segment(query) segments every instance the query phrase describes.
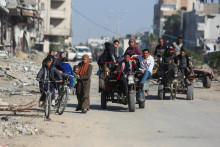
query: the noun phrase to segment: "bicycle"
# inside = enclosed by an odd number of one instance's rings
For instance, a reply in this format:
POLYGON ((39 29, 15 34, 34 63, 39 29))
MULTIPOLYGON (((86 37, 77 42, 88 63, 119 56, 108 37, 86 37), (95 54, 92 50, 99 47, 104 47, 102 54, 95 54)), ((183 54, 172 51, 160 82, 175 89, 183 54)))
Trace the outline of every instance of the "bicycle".
POLYGON ((65 110, 69 97, 69 86, 68 86, 70 81, 69 77, 77 78, 74 76, 73 76, 63 73, 65 74, 61 74, 64 75, 63 80, 62 86, 58 89, 59 96, 58 94, 58 96, 55 103, 57 104, 55 105, 57 109, 56 112, 60 115, 62 115, 65 110))
POLYGON ((52 93, 50 91, 50 83, 54 82, 58 82, 57 83, 61 81, 55 81, 45 80, 41 80, 38 82, 43 82, 43 88, 44 88, 45 83, 49 83, 46 85, 48 86, 47 91, 43 91, 45 90, 43 89, 40 89, 45 93, 46 97, 44 101, 44 106, 43 104, 44 107, 45 115, 48 120, 50 115, 51 109, 51 99, 52 93))

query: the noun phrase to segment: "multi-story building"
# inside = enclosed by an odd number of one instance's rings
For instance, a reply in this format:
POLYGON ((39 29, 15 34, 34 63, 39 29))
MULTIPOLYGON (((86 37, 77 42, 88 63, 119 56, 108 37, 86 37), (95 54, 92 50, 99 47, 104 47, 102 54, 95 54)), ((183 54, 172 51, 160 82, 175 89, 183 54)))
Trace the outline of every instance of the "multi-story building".
POLYGON ((58 43, 58 38, 60 37, 64 37, 65 41, 66 44, 70 44, 72 40, 72 4, 71 0, 41 0, 41 16, 43 17, 44 23, 43 29, 44 31, 44 41, 42 47, 43 51, 45 52, 49 52, 49 47, 51 43, 58 43))
POLYGON ((220 51, 220 2, 219 0, 219 4, 213 3, 209 3, 197 1, 194 8, 196 8, 192 11, 187 13, 185 13, 184 18, 185 25, 184 30, 184 36, 185 40, 188 40, 184 43, 185 47, 193 50, 200 54, 217 51, 220 51))
POLYGON ((158 3, 154 5, 154 29, 162 31, 163 25, 164 27, 164 22, 166 21, 166 17, 169 16, 173 15, 174 14, 178 14, 176 13, 182 9, 180 8, 185 8, 184 12, 185 11, 189 12, 190 11, 193 9, 193 4, 194 4, 196 0, 158 0, 158 3))

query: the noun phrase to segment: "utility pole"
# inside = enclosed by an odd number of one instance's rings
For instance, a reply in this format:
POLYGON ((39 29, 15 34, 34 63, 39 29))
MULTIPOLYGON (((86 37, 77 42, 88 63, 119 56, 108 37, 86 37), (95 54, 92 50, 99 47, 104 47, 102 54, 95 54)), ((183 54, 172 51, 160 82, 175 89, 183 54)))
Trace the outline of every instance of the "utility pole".
POLYGON ((181 10, 181 15, 180 28, 180 36, 183 37, 183 11, 186 11, 186 7, 182 7, 181 10))

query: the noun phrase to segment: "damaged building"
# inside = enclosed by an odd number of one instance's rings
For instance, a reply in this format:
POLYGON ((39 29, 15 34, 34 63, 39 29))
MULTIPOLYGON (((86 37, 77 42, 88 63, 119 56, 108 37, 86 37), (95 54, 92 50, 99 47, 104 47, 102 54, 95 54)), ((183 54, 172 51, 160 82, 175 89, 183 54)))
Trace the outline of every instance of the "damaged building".
MULTIPOLYGON (((40 0, 11 0, 5 1, 7 0, 0 0, 5 2, 5 8, 9 11, 4 14, 4 19, 6 19, 2 25, 1 23, 1 44, 7 47, 9 52, 14 53, 20 51, 27 53, 31 53, 29 52, 33 49, 36 49, 36 43, 41 41, 43 39, 42 24, 42 20, 40 16, 40 0)), ((3 19, 2 16, 1 19, 3 19)))

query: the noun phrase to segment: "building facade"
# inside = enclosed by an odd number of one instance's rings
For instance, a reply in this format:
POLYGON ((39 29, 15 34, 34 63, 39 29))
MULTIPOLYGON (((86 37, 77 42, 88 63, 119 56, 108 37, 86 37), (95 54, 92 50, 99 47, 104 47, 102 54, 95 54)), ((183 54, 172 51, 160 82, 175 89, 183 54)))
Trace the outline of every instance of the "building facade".
POLYGON ((162 32, 165 20, 166 21, 166 16, 172 16, 170 15, 176 14, 182 9, 180 8, 185 8, 184 12, 185 11, 188 12, 192 10, 193 8, 193 6, 196 0, 158 0, 157 4, 154 5, 154 29, 155 29, 162 32))
POLYGON ((185 40, 187 40, 185 43, 185 47, 191 49, 200 54, 218 51, 220 51, 220 4, 209 3, 197 1, 195 5, 195 9, 191 12, 185 13, 184 18, 185 25, 184 30, 184 36, 185 40))
POLYGON ((44 22, 43 26, 44 36, 44 42, 42 42, 42 50, 45 52, 49 52, 50 48, 49 48, 51 43, 55 43, 54 44, 58 43, 59 37, 63 37, 65 41, 63 41, 67 44, 71 44, 72 38, 72 1, 70 0, 41 0, 41 15, 43 18, 44 22))

